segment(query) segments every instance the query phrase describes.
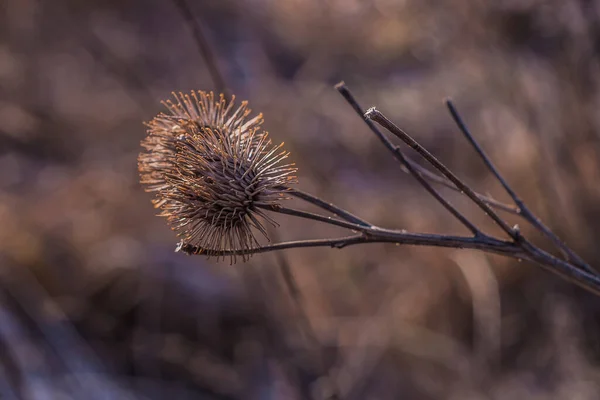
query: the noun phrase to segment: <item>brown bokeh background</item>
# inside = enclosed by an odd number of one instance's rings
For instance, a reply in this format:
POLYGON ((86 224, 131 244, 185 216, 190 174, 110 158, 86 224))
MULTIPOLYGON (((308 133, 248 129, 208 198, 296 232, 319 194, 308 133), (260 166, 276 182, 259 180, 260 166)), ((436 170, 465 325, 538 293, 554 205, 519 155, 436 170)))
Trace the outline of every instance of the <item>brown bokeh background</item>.
MULTIPOLYGON (((333 391, 345 399, 565 399, 595 399, 600 395, 598 299, 532 265, 470 251, 386 245, 355 246, 343 249, 300 249, 254 256, 249 263, 236 265, 173 253, 177 239, 153 208, 138 181, 136 160, 146 121, 162 109, 159 102, 177 90, 214 89, 208 70, 174 0, 60 1, 4 0, 0 8, 0 137, 1 389, 6 398, 154 398, 325 399, 333 391)), ((480 192, 509 200, 454 126, 442 102, 450 95, 472 130, 503 174, 540 218, 593 266, 600 266, 599 106, 600 98, 600 2, 593 0, 468 1, 378 0, 229 0, 189 2, 233 92, 265 115, 265 127, 277 142, 284 141, 299 169, 299 187, 335 203, 381 226, 419 232, 465 234, 464 229, 407 175, 332 87, 343 78, 365 108, 376 105, 480 192)), ((280 218, 272 237, 287 240, 338 235, 343 231, 291 218, 280 218)), ((491 233, 500 234, 486 218, 456 193, 443 191, 467 215, 491 233)), ((507 216, 538 244, 548 245, 522 222, 507 216)))

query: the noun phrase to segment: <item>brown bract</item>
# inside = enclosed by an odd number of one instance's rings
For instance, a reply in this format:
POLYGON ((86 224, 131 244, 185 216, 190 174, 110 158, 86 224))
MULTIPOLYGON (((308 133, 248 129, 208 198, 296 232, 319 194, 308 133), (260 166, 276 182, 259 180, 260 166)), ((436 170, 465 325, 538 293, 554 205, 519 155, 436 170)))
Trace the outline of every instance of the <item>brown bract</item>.
MULTIPOLYGON (((176 103, 169 101, 164 103, 172 115, 160 114, 148 123, 148 135, 141 143, 145 150, 139 154, 138 163, 141 179, 147 191, 155 193, 154 206, 161 209, 160 215, 167 217, 169 224, 182 240, 183 244, 192 245, 201 249, 208 255, 226 250, 233 251, 230 261, 235 262, 237 253, 260 246, 254 232, 260 232, 268 239, 264 221, 275 224, 260 208, 275 205, 284 198, 289 184, 296 181, 294 164, 282 164, 289 155, 282 149, 283 143, 274 147, 266 132, 259 129, 263 121, 261 115, 246 119, 251 112, 245 101, 234 111, 234 98, 227 103, 222 94, 216 102, 213 93, 198 91, 190 95, 174 94, 176 103)), ((243 260, 247 259, 249 255, 242 255, 243 260)))

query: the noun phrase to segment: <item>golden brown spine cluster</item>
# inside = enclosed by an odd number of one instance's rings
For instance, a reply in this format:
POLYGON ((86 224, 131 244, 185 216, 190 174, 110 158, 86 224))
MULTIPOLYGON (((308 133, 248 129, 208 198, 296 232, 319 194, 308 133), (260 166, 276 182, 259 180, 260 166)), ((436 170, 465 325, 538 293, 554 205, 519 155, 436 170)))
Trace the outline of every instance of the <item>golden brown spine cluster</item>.
MULTIPOLYGON (((208 255, 225 250, 232 251, 231 261, 235 262, 237 254, 260 246, 254 232, 260 232, 268 239, 264 221, 275 224, 260 208, 276 205, 284 197, 289 185, 294 182, 296 169, 293 164, 282 164, 289 155, 282 149, 283 143, 275 147, 266 133, 259 128, 263 121, 261 114, 248 119, 251 112, 245 101, 234 110, 234 98, 227 102, 222 94, 217 101, 212 92, 197 91, 190 94, 174 94, 175 101, 163 102, 171 114, 160 114, 148 123, 148 135, 141 143, 145 150, 139 155, 138 162, 141 180, 147 191, 155 193, 154 204, 185 244, 202 250, 208 255)), ((249 256, 242 254, 245 261, 249 256)))

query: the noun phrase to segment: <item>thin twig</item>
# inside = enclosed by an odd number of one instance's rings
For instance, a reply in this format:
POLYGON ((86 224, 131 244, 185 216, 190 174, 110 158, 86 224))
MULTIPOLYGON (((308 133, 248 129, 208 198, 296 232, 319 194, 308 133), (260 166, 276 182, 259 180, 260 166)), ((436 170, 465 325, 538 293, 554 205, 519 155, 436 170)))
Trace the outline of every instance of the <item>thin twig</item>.
MULTIPOLYGON (((415 170, 422 174, 427 179, 434 183, 442 185, 457 192, 461 191, 447 179, 424 168, 410 158, 405 156, 407 163, 411 164, 415 170)), ((491 197, 476 192, 475 194, 484 202, 495 208, 515 215, 520 215, 517 207, 510 205, 504 203, 496 200, 491 197)), ((408 170, 406 170, 407 174, 408 170)))
POLYGON ((445 199, 433 188, 425 178, 414 169, 412 165, 407 162, 401 152, 397 154, 399 154, 406 168, 409 172, 433 197, 457 219, 468 229, 476 236, 482 235, 481 234, 480 230, 472 223, 459 211, 445 199))
POLYGON ((365 113, 365 117, 378 123, 403 141, 412 148, 435 168, 453 183, 481 209, 504 231, 515 241, 521 240, 518 230, 512 228, 496 214, 494 210, 477 196, 473 190, 460 179, 433 155, 409 135, 391 121, 375 108, 371 108, 365 113))
POLYGON ((338 207, 332 203, 330 203, 306 192, 296 189, 290 189, 286 192, 294 196, 317 206, 332 213, 349 222, 369 227, 372 225, 349 212, 338 207))
POLYGON ((196 44, 208 68, 214 85, 217 91, 226 95, 226 98, 230 98, 231 93, 224 77, 220 69, 215 55, 209 43, 204 34, 200 25, 194 16, 186 0, 173 0, 186 22, 192 32, 196 44))
POLYGON ((446 99, 446 104, 450 112, 452 117, 459 128, 469 142, 495 177, 499 181, 511 198, 515 200, 518 199, 518 195, 515 193, 495 167, 489 158, 476 141, 464 123, 450 99, 446 99))
POLYGON ((353 230, 362 232, 366 230, 371 225, 367 226, 356 224, 354 223, 336 219, 331 217, 319 215, 319 214, 303 211, 289 208, 278 205, 258 205, 256 206, 270 211, 279 213, 322 222, 333 225, 353 230))
MULTIPOLYGON (((429 234, 410 233, 406 232, 380 229, 374 230, 367 234, 359 234, 343 237, 335 238, 289 241, 269 244, 251 249, 237 250, 215 250, 202 248, 181 241, 176 250, 189 254, 203 254, 209 256, 222 256, 256 254, 280 250, 295 248, 320 247, 342 248, 353 245, 368 243, 396 243, 400 245, 428 246, 465 249, 475 249, 516 258, 528 258, 527 254, 518 246, 511 242, 498 240, 487 236, 478 238, 471 237, 429 234)), ((597 286, 600 293, 600 279, 597 286)))
MULTIPOLYGON (((389 141, 379 130, 373 122, 364 117, 364 110, 360 105, 344 82, 342 81, 335 85, 336 89, 344 98, 378 138, 385 143, 389 142, 388 148, 395 153, 402 153, 407 164, 410 164, 416 172, 420 174, 425 178, 437 184, 443 185, 455 191, 461 192, 451 181, 428 170, 420 165, 404 154, 400 148, 389 141)), ((477 193, 475 194, 483 201, 494 207, 513 214, 518 214, 518 210, 514 207, 495 200, 487 196, 477 193)), ((402 166, 409 172, 405 165, 402 166)))
MULTIPOLYGON (((386 147, 392 152, 394 156, 423 187, 448 211, 472 233, 476 236, 481 235, 480 230, 473 224, 459 211, 449 202, 440 195, 419 172, 415 169, 411 163, 408 163, 404 154, 399 147, 393 144, 384 134, 380 132, 374 124, 363 116, 363 118, 369 127, 386 147)), ((353 107, 357 111, 361 111, 360 107, 346 86, 344 82, 340 82, 335 87, 342 95, 353 107)))
POLYGON ((328 247, 341 249, 348 246, 369 243, 396 243, 402 245, 410 245, 469 249, 473 249, 501 255, 517 259, 522 259, 534 262, 549 271, 595 294, 600 296, 600 278, 576 267, 563 260, 559 259, 527 242, 517 243, 499 240, 488 236, 476 237, 468 237, 444 235, 412 233, 374 228, 370 228, 367 233, 343 237, 327 239, 319 239, 292 241, 270 244, 250 249, 238 250, 226 250, 220 251, 202 248, 183 242, 178 245, 177 250, 190 254, 201 254, 209 256, 233 256, 262 253, 295 248, 328 247))
POLYGON ((597 274, 597 272, 569 247, 547 227, 542 222, 535 214, 533 214, 523 201, 507 182, 494 165, 489 157, 474 138, 470 131, 464 122, 451 100, 447 98, 446 104, 453 119, 467 140, 478 154, 487 167, 501 184, 512 199, 518 208, 518 214, 531 224, 553 242, 556 247, 560 250, 568 261, 572 261, 590 273, 597 274))

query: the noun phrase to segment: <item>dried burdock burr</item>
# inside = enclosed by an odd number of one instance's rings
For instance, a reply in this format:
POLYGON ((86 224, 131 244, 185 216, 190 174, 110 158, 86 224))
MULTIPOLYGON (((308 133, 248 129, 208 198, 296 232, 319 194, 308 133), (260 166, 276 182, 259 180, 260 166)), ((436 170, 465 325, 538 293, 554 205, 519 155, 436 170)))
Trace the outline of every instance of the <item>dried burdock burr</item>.
POLYGON ((268 239, 264 222, 276 224, 264 211, 264 207, 276 207, 290 189, 288 185, 294 182, 296 169, 293 164, 283 164, 289 153, 282 149, 283 144, 273 145, 268 134, 260 129, 262 118, 260 114, 247 120, 250 111, 245 101, 234 111, 234 99, 226 103, 223 94, 215 101, 213 93, 198 91, 189 95, 174 94, 176 102, 164 102, 171 114, 160 114, 148 123, 148 136, 141 142, 145 150, 139 155, 138 162, 141 179, 147 191, 155 193, 154 203, 181 239, 180 246, 193 246, 199 254, 216 255, 227 250, 233 263, 238 254, 245 260, 259 244, 256 235, 258 231, 268 239))

